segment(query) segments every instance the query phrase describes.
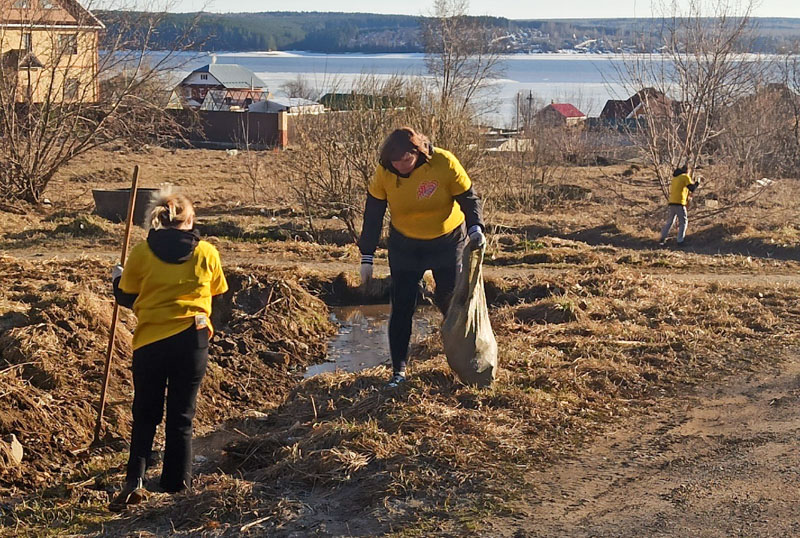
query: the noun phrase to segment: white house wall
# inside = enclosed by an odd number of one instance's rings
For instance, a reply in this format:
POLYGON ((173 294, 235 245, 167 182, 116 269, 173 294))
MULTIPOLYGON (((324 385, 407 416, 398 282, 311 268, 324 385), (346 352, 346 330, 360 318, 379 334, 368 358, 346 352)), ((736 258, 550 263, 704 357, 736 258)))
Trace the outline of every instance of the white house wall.
POLYGON ((187 76, 181 84, 184 86, 189 85, 208 86, 221 85, 221 83, 212 75, 209 73, 194 72, 187 76), (201 75, 206 75, 208 79, 201 79, 201 75))

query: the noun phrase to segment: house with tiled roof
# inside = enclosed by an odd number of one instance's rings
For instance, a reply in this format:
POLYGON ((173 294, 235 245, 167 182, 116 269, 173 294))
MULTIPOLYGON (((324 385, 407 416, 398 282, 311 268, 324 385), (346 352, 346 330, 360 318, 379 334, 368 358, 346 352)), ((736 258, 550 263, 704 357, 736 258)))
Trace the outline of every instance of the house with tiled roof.
POLYGON ((573 105, 566 103, 555 103, 554 102, 541 109, 535 116, 535 123, 540 126, 547 126, 551 127, 558 126, 571 126, 578 125, 586 120, 586 115, 573 105))
POLYGON ((95 102, 99 100, 98 57, 99 36, 105 27, 101 21, 75 0, 0 0, 0 69, 5 80, 18 80, 14 90, 14 99, 19 102, 95 102))
POLYGON ((232 105, 236 100, 247 104, 265 99, 269 94, 266 83, 250 70, 237 64, 222 64, 216 63, 216 57, 212 57, 211 63, 194 70, 180 82, 175 91, 185 105, 191 108, 198 109, 203 106, 208 93, 213 91, 213 108, 209 108, 209 103, 205 105, 207 109, 221 110, 232 105), (216 108, 217 102, 224 108, 216 108), (247 94, 246 98, 241 98, 243 94, 247 94))

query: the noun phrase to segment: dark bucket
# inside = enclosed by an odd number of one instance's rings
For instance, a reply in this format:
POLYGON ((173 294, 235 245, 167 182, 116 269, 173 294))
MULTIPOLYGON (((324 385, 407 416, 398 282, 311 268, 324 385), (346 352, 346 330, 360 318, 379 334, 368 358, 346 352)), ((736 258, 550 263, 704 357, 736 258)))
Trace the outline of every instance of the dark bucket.
MULTIPOLYGON (((123 189, 93 189, 92 192, 96 208, 96 213, 100 216, 114 222, 124 222, 126 218, 130 194, 130 188, 123 189)), ((150 188, 137 188, 135 207, 134 210, 134 224, 145 227, 146 212, 150 204, 152 197, 160 191, 160 189, 150 188)))

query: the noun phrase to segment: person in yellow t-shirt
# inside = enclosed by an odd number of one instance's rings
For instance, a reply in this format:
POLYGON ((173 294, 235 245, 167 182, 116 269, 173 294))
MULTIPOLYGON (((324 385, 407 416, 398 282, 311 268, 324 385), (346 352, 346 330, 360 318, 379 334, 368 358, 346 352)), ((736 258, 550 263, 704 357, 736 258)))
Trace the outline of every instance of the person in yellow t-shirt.
POLYGON ((675 168, 671 182, 667 219, 662 231, 659 244, 663 246, 676 219, 678 220, 678 231, 677 244, 682 245, 685 239, 688 222, 687 204, 690 194, 694 192, 699 185, 699 179, 694 179, 688 174, 687 167, 675 168))
POLYGON ((178 492, 190 486, 192 458, 192 425, 199 388, 207 367, 209 341, 213 333, 210 317, 212 296, 224 293, 228 288, 217 249, 201 239, 194 227, 194 210, 190 201, 181 194, 160 193, 153 202, 149 214, 150 229, 146 240, 134 246, 124 268, 117 266, 112 271, 114 295, 119 304, 133 310, 137 317, 137 326, 134 333, 132 367, 134 390, 132 433, 125 485, 109 506, 115 512, 144 499, 143 477, 151 455, 154 434, 162 418, 166 393, 166 438, 160 486, 165 492, 178 492))
POLYGON ((358 243, 361 254, 361 280, 364 285, 372 278, 374 254, 382 231, 384 215, 388 205, 391 221, 388 243, 389 263, 392 281, 389 340, 393 371, 388 387, 395 387, 405 381, 408 349, 419 284, 426 270, 432 270, 435 283, 435 301, 441 312, 446 313, 461 264, 463 250, 468 242, 472 248, 481 248, 485 243, 484 227, 480 200, 475 193, 470 178, 457 158, 447 150, 432 146, 428 138, 407 126, 392 132, 382 144, 378 165, 368 188, 363 227, 358 243))

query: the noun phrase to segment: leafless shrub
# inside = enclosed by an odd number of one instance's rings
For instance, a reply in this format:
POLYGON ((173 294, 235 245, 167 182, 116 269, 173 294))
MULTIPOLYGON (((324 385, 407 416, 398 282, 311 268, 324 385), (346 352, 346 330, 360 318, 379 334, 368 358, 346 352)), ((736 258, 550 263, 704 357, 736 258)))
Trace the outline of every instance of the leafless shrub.
POLYGON ((747 50, 752 34, 751 14, 753 6, 752 0, 739 4, 721 0, 691 0, 683 11, 674 3, 661 3, 663 48, 658 52, 637 55, 626 60, 620 74, 621 82, 632 93, 636 93, 640 101, 629 118, 644 120, 630 134, 650 165, 665 198, 668 194, 672 168, 687 163, 692 169, 706 162, 719 145, 719 138, 724 130, 720 122, 723 111, 754 90, 765 77, 766 63, 757 58, 744 58, 741 53, 747 50))
POLYGON ((321 215, 328 216, 334 215, 344 223, 354 240, 358 236, 357 223, 363 204, 365 189, 376 166, 378 149, 383 138, 392 128, 403 123, 405 118, 403 83, 398 77, 383 79, 373 76, 364 76, 354 84, 347 110, 315 115, 301 115, 296 118, 294 146, 299 155, 289 163, 291 188, 304 210, 312 235, 316 235, 313 218, 321 215))
POLYGON ((175 68, 174 53, 189 46, 186 36, 177 39, 173 50, 153 55, 150 46, 153 31, 164 13, 121 11, 107 21, 107 28, 88 11, 73 2, 69 4, 70 15, 78 22, 68 31, 50 21, 54 10, 28 3, 21 9, 6 2, 0 12, 0 49, 3 53, 0 65, 0 199, 38 202, 52 177, 67 162, 93 148, 115 141, 126 140, 141 144, 144 137, 175 129, 175 124, 162 112, 169 95, 166 73, 175 68))

